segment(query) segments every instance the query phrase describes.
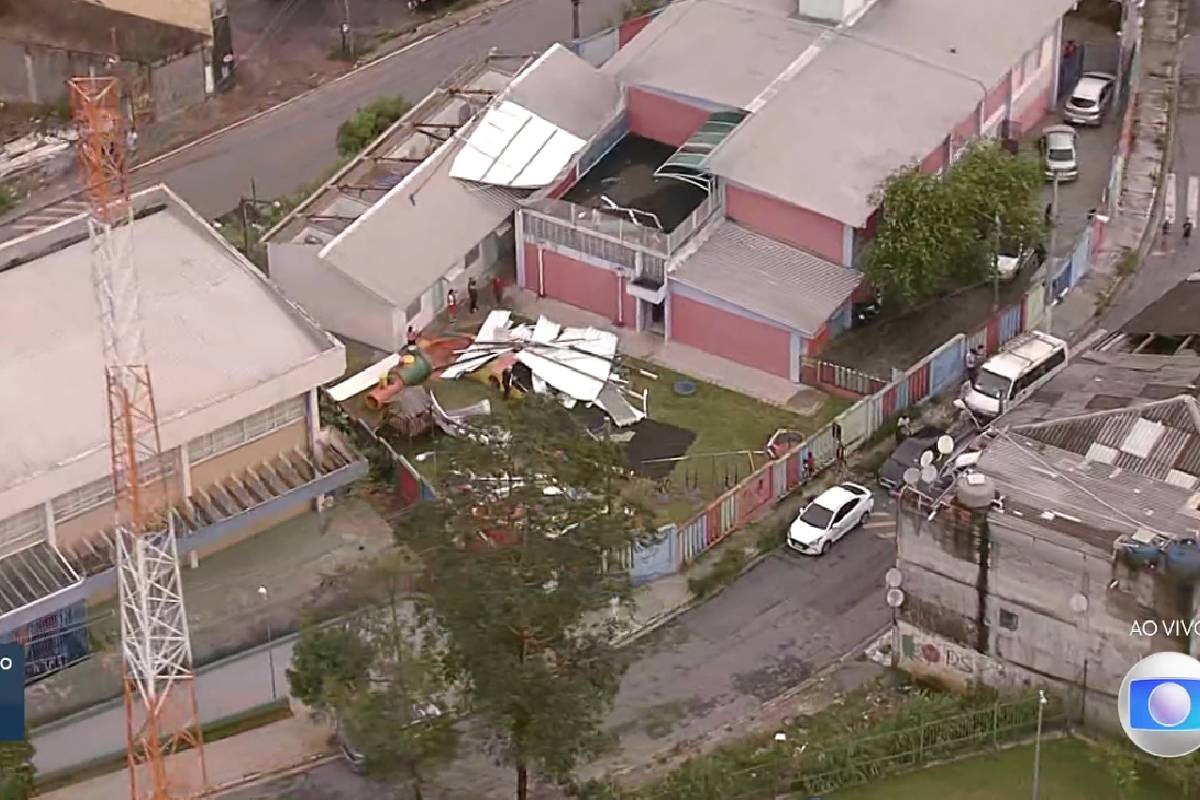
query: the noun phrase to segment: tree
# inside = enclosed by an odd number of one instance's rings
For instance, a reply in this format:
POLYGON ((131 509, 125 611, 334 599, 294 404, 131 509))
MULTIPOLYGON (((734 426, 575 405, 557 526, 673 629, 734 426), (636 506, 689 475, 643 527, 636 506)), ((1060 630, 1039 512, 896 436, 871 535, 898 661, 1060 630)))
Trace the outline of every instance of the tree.
POLYGON ((411 104, 402 97, 378 98, 361 108, 349 119, 340 124, 337 133, 337 146, 339 154, 347 157, 355 155, 402 117, 411 108, 411 104))
POLYGON ((366 772, 379 779, 407 781, 414 800, 421 800, 425 772, 455 755, 458 738, 440 659, 440 642, 417 602, 409 594, 412 571, 406 559, 394 554, 379 559, 361 579, 367 611, 357 616, 353 626, 360 640, 367 643, 372 655, 367 681, 355 684, 337 700, 339 719, 355 749, 363 755, 366 772))
POLYGON ((888 177, 874 199, 882 208, 882 217, 874 239, 865 254, 864 269, 872 284, 889 296, 909 303, 929 299, 950 289, 981 282, 993 273, 997 240, 1003 252, 1015 252, 1015 248, 1035 248, 1044 234, 1044 220, 1037 203, 1043 174, 1039 162, 1029 154, 1014 156, 994 140, 975 140, 942 177, 923 172, 916 165, 908 166, 888 177))
POLYGON ((13 742, 0 742, 0 800, 27 800, 33 796, 35 783, 35 768, 32 763, 35 751, 26 734, 25 740, 13 742))
POLYGON ((446 638, 445 668, 477 717, 488 727, 505 759, 514 767, 518 800, 526 800, 530 768, 564 783, 579 760, 597 751, 604 740, 602 725, 625 667, 612 645, 612 619, 605 615, 613 599, 629 596, 628 576, 623 571, 606 569, 608 555, 629 547, 642 530, 641 517, 621 498, 622 458, 615 445, 590 437, 560 405, 529 396, 511 412, 506 433, 456 440, 439 454, 442 475, 448 476, 438 498, 418 505, 398 520, 397 537, 420 554, 430 573, 429 599, 434 618, 446 638))
POLYGON ((305 627, 293 653, 292 665, 287 671, 291 694, 306 705, 322 711, 332 711, 335 703, 347 693, 353 693, 365 682, 374 655, 355 629, 339 626, 305 627))

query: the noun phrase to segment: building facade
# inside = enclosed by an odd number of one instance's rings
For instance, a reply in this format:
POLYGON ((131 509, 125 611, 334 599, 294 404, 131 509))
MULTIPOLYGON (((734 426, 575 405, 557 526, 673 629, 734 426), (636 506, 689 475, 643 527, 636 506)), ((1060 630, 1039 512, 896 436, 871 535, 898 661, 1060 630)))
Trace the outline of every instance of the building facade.
MULTIPOLYGON (((287 299, 202 219, 163 186, 136 194, 133 230, 145 336, 160 424, 163 459, 143 465, 147 482, 163 480, 175 515, 181 553, 193 560, 313 508, 326 495, 366 473, 366 462, 334 432, 321 430, 317 391, 346 370, 344 348, 287 299)), ((9 636, 82 602, 105 597, 114 590, 114 514, 100 326, 94 298, 85 218, 79 217, 0 245, 0 319, 4 319, 3 378, 5 385, 23 387, 0 403, 6 418, 23 420, 21 425, 6 426, 0 441, 7 455, 0 476, 0 637, 9 636)))

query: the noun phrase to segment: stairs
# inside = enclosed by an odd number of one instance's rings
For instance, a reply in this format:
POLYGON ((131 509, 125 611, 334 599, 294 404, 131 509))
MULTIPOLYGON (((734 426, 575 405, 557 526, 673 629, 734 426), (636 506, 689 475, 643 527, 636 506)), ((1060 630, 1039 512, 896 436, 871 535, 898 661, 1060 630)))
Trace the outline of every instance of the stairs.
MULTIPOLYGON (((172 507, 177 519, 176 533, 181 541, 203 530, 300 488, 324 476, 363 459, 337 435, 322 440, 315 454, 297 448, 281 452, 272 458, 202 488, 193 487, 191 497, 183 499, 172 507)), ((63 548, 64 554, 80 574, 93 575, 114 567, 116 560, 115 528, 109 528, 101 533, 70 548, 63 548)))

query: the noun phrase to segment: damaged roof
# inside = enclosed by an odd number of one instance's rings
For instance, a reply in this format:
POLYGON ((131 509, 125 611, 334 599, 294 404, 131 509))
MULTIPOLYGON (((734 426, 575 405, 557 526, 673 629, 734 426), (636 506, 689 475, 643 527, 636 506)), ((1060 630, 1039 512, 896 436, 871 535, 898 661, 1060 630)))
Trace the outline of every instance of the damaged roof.
POLYGON ((752 232, 726 219, 671 274, 672 280, 719 298, 775 322, 814 336, 826 321, 847 301, 862 279, 861 274, 770 238, 752 232))
POLYGON ((1194 397, 1184 396, 1125 409, 1102 411, 1017 427, 1010 431, 1042 443, 1082 456, 1088 461, 1139 474, 1190 489, 1200 484, 1200 405, 1194 397))

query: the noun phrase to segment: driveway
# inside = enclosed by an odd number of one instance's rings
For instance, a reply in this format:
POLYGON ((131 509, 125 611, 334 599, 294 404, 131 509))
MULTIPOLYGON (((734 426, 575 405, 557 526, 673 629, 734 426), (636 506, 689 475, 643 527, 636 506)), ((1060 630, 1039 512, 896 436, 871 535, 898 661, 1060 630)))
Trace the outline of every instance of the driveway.
MULTIPOLYGON (((634 660, 622 682, 609 726, 619 737, 619 750, 593 767, 605 771, 652 763, 659 752, 717 733, 738 736, 738 722, 865 641, 888 623, 889 613, 883 599, 883 575, 895 562, 895 527, 891 502, 878 493, 875 513, 863 528, 852 532, 824 558, 807 558, 782 550, 774 552, 713 599, 689 611, 638 644, 631 653, 634 660)), ((339 759, 293 775, 223 795, 226 800, 379 800, 392 797, 390 789, 351 773, 339 759)), ((512 797, 511 771, 496 766, 475 740, 468 738, 462 758, 442 774, 440 790, 427 792, 428 797, 461 798, 512 797)), ((533 794, 534 798, 557 798, 563 795, 553 787, 539 786, 533 794)))

